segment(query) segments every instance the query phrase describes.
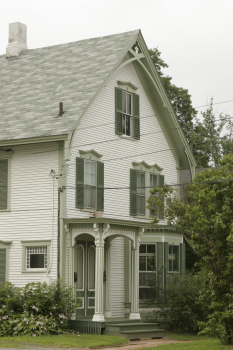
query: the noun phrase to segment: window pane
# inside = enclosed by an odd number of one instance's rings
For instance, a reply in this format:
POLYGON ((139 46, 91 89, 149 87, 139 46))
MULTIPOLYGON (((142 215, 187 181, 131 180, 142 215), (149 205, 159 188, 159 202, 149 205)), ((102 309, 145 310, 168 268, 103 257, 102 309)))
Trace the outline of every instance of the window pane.
POLYGON ((139 259, 139 271, 146 271, 146 257, 142 256, 140 256, 139 259))
POLYGON ((150 187, 153 188, 157 186, 157 175, 151 174, 150 175, 150 187))
POLYGON ((141 244, 140 247, 139 253, 146 253, 146 244, 141 244))
POLYGON ((145 215, 145 196, 143 195, 137 195, 137 214, 140 215, 145 215))
POLYGON ((129 136, 130 136, 131 132, 130 127, 131 117, 127 115, 126 118, 126 135, 129 136))
POLYGON ((85 186, 84 189, 84 204, 85 208, 95 208, 96 198, 96 187, 92 186, 85 186))
POLYGON ((148 299, 150 299, 152 296, 151 288, 139 288, 139 299, 143 300, 148 299))
POLYGON ((179 271, 179 248, 178 246, 174 246, 173 249, 173 271, 179 271))
POLYGON ((30 254, 30 268, 43 268, 45 267, 44 260, 44 254, 30 254))
POLYGON ((122 109, 123 113, 126 113, 127 112, 126 103, 126 94, 124 91, 122 94, 122 109))
POLYGON ((139 275, 139 286, 147 286, 147 281, 146 283, 147 279, 147 274, 143 272, 140 272, 139 275))
POLYGON ((83 249, 81 245, 80 244, 77 248, 77 289, 82 290, 83 288, 83 262, 84 258, 83 253, 83 249))
POLYGON ((96 186, 96 162, 87 160, 85 160, 84 165, 84 183, 87 185, 96 186))
POLYGON ((147 253, 155 253, 155 245, 147 245, 147 253))
POLYGON ((127 114, 131 115, 131 94, 127 94, 127 114))
POLYGON ((155 271, 155 256, 147 256, 147 271, 155 271))
POLYGON ((179 271, 179 247, 177 246, 169 246, 169 271, 173 272, 174 271, 179 271))
POLYGON ((137 175, 137 192, 140 193, 144 194, 145 192, 145 174, 143 173, 138 172, 137 175))
POLYGON ((122 134, 125 135, 126 133, 126 115, 123 114, 122 117, 122 134))

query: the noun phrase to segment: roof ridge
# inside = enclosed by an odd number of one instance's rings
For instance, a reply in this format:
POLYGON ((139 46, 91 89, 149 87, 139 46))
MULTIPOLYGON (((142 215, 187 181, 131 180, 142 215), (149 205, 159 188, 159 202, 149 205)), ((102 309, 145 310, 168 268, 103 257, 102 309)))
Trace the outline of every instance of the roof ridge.
MULTIPOLYGON (((138 29, 134 30, 125 32, 103 36, 88 38, 90 39, 85 39, 59 44, 47 46, 31 49, 23 50, 22 53, 29 52, 33 51, 46 49, 58 47, 60 46, 61 47, 67 45, 78 43, 80 43, 91 40, 108 38, 119 35, 131 34, 136 33, 134 34, 139 33, 140 29, 138 29)), ((0 57, 1 59, 2 55, 4 57, 7 55, 5 54, 1 54, 0 57)))

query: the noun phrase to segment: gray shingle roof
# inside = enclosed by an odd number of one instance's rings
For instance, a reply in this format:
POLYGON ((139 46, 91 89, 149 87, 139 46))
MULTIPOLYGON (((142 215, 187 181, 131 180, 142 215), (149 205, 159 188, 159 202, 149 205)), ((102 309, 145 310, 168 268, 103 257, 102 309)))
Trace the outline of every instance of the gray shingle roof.
POLYGON ((130 32, 48 47, 24 51, 18 58, 6 59, 5 55, 0 56, 0 140, 13 140, 26 138, 67 134, 72 128, 100 87, 121 58, 127 48, 135 38, 139 30, 130 32), (65 112, 62 117, 57 117, 60 100, 64 103, 65 112))

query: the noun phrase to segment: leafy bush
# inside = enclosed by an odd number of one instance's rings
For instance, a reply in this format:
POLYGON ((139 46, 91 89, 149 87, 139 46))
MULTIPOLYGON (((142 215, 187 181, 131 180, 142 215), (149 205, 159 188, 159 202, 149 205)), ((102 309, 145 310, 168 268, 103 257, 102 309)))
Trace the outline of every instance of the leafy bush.
POLYGON ((152 286, 153 294, 155 297, 148 302, 149 305, 156 305, 156 308, 153 314, 153 316, 157 322, 159 321, 165 329, 170 330, 186 332, 193 332, 197 333, 199 330, 199 322, 204 322, 207 320, 208 312, 208 308, 205 303, 201 303, 199 299, 200 292, 203 288, 203 279, 201 275, 197 274, 196 275, 188 274, 184 277, 174 274, 174 278, 166 287, 157 289, 158 288, 152 286))
POLYGON ((60 281, 57 281, 50 285, 38 283, 31 283, 22 288, 16 287, 10 283, 0 286, 0 336, 23 335, 30 335, 37 336, 43 334, 57 334, 62 333, 64 329, 67 329, 68 321, 77 308, 73 294, 73 289, 69 286, 62 286, 60 281))

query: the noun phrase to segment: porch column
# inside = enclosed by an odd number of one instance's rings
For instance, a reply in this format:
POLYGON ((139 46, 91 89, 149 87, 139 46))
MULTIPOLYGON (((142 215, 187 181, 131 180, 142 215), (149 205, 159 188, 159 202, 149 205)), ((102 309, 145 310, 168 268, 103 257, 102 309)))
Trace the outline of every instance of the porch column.
POLYGON ((93 317, 92 321, 98 322, 102 322, 105 321, 104 316, 104 302, 103 298, 104 286, 103 282, 104 266, 104 241, 102 233, 102 224, 94 224, 93 226, 96 233, 95 246, 96 244, 96 256, 95 277, 95 313, 93 317))
POLYGON ((139 311, 139 256, 140 238, 143 234, 144 233, 144 229, 139 229, 137 233, 135 233, 135 244, 132 248, 132 262, 131 266, 132 270, 131 281, 131 312, 129 316, 130 321, 131 320, 136 320, 141 319, 139 311))

